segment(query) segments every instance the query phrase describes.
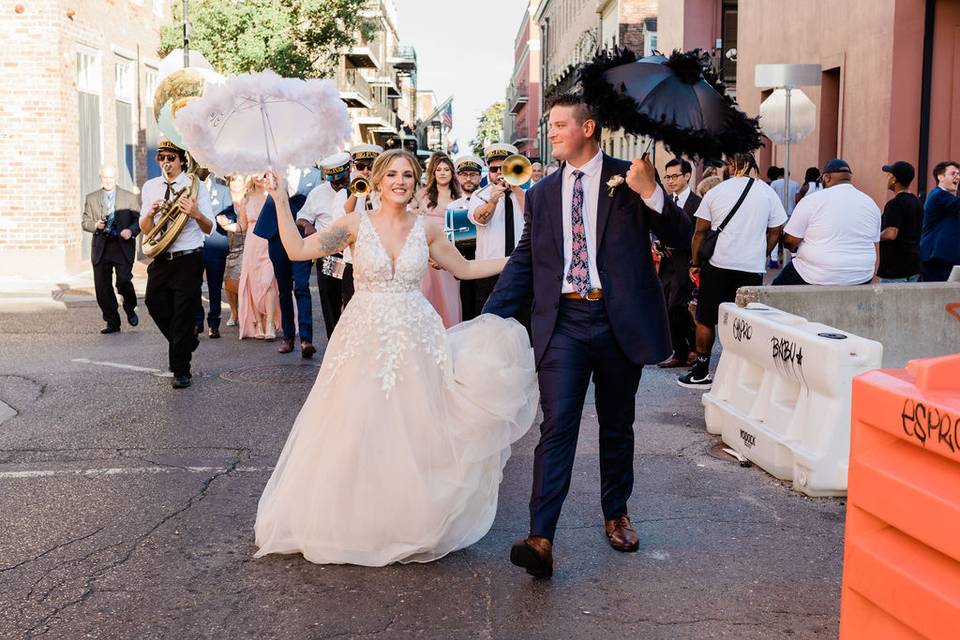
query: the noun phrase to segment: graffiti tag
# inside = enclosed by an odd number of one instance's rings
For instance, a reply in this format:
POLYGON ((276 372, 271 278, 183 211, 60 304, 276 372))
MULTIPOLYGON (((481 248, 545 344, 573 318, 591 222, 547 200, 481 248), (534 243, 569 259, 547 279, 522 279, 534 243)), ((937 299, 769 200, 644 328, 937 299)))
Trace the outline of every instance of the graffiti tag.
POLYGON ((771 337, 773 359, 781 361, 785 363, 794 363, 799 366, 802 366, 803 355, 802 352, 802 347, 798 346, 796 343, 785 338, 771 337))
POLYGON ((916 402, 908 398, 904 403, 901 418, 903 431, 906 435, 914 437, 923 447, 927 447, 927 442, 942 443, 955 454, 960 447, 960 418, 956 418, 934 407, 928 407, 921 402, 916 402))
POLYGON ((752 337, 752 326, 744 320, 740 318, 735 318, 732 326, 734 339, 739 342, 745 340, 749 341, 752 337))

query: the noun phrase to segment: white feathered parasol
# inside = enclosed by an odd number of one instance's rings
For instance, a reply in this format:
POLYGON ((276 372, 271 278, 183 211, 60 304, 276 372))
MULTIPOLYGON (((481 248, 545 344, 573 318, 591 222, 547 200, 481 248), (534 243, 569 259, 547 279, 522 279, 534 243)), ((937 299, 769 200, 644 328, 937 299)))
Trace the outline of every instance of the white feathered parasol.
POLYGON ((260 173, 269 167, 284 168, 290 165, 303 168, 313 166, 317 159, 338 151, 350 139, 351 125, 347 109, 333 80, 306 80, 283 78, 269 70, 264 72, 230 77, 221 85, 208 87, 203 97, 192 101, 176 111, 175 125, 186 148, 201 165, 220 175, 260 173))

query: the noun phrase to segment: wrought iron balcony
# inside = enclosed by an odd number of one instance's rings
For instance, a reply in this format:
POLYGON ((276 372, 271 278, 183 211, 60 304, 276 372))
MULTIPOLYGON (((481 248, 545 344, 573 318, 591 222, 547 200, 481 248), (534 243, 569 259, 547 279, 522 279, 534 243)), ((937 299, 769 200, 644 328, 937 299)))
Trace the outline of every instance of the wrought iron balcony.
POLYGON ((522 83, 512 84, 507 88, 507 103, 510 113, 517 114, 527 104, 529 99, 528 94, 528 86, 526 82, 520 82, 522 83))

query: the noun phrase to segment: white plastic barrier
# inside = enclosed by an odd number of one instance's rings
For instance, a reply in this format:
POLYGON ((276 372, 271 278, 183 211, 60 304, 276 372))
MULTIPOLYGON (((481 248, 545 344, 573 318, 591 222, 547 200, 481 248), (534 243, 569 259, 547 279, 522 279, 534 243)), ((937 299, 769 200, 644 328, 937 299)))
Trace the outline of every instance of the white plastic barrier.
POLYGON ((725 443, 777 478, 792 481, 794 489, 811 496, 844 495, 847 487, 852 379, 861 372, 881 367, 882 344, 759 304, 741 308, 731 302, 720 306, 718 330, 723 349, 711 390, 702 397, 708 433, 721 435, 725 443))

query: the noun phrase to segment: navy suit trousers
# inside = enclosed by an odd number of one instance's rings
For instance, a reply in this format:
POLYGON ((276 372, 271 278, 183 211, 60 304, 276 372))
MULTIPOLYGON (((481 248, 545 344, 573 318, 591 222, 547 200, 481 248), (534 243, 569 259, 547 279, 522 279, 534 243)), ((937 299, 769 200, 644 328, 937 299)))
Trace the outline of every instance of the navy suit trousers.
POLYGON ((592 375, 595 386, 595 397, 600 433, 601 506, 605 520, 627 514, 627 502, 632 492, 633 476, 635 398, 643 368, 629 360, 615 339, 603 301, 568 300, 561 297, 555 329, 540 364, 539 379, 543 417, 540 440, 535 451, 533 490, 530 505, 531 523, 530 534, 553 540, 563 502, 569 490, 585 396, 592 375))
MULTIPOLYGON (((208 328, 220 329, 221 319, 222 290, 224 278, 227 253, 219 248, 211 249, 205 246, 203 254, 204 269, 208 288, 209 311, 206 317, 208 328)), ((194 324, 202 329, 204 322, 204 313, 202 302, 197 310, 194 324)))
POLYGON ((268 253, 273 265, 278 287, 281 316, 281 324, 284 340, 293 340, 299 327, 300 340, 312 342, 313 338, 312 317, 312 303, 309 285, 313 261, 290 261, 280 239, 276 237, 268 242, 268 253), (296 314, 298 327, 294 327, 294 298, 296 302, 296 314))

